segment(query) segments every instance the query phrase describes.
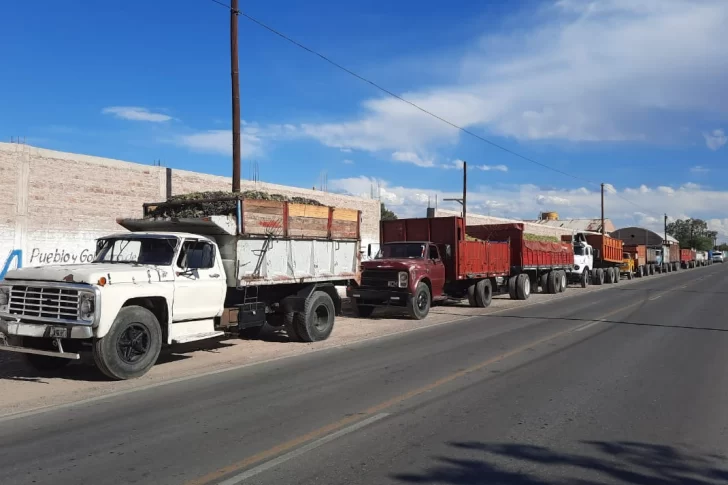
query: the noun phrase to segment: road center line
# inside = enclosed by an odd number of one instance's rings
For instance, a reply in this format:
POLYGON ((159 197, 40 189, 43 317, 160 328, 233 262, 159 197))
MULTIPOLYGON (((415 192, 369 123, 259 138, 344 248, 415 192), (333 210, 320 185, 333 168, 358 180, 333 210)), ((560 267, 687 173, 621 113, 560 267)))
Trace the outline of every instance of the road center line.
POLYGON ((661 295, 663 294, 658 294, 660 295, 657 295, 648 299, 651 301, 655 300, 657 299, 663 296, 661 295))
POLYGON ((295 458, 338 438, 358 430, 390 415, 387 413, 380 413, 339 430, 316 440, 308 444, 248 470, 221 482, 219 485, 237 485, 250 478, 279 465, 291 459, 295 458))
POLYGON ((575 331, 579 332, 587 329, 602 322, 600 321, 594 321, 582 326, 577 328, 575 331))

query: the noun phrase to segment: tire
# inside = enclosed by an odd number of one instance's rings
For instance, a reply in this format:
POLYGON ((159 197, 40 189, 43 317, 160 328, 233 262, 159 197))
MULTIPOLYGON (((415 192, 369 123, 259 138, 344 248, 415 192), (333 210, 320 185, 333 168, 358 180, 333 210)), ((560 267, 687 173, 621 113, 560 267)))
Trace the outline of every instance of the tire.
POLYGON ((473 283, 468 286, 467 290, 467 294, 468 302, 471 307, 478 307, 478 304, 475 297, 476 293, 476 289, 477 283, 473 283))
POLYGON ((117 380, 124 380, 139 377, 147 373, 155 364, 160 354, 162 342, 162 334, 161 327, 155 315, 147 309, 139 306, 129 306, 121 308, 108 333, 102 338, 93 340, 93 355, 96 365, 107 377, 117 380))
POLYGON ((479 281, 475 286, 475 300, 478 307, 484 308, 488 307, 491 303, 492 299, 492 286, 490 280, 486 279, 479 281))
POLYGON ((424 319, 428 314, 430 309, 431 297, 429 287, 424 283, 420 282, 417 287, 415 293, 409 299, 408 297, 407 306, 408 312, 411 318, 418 320, 424 319))
POLYGON ((654 275, 655 273, 655 265, 650 265, 649 268, 649 273, 650 275, 654 275))
POLYGON ((354 302, 354 309, 357 316, 361 318, 367 318, 371 317, 375 309, 374 305, 359 304, 358 302, 354 302))
POLYGON ((297 327, 295 323, 295 319, 298 313, 290 312, 284 317, 284 327, 288 336, 290 342, 302 342, 303 340, 299 335, 297 327))
POLYGON ((530 297, 531 291, 531 282, 528 274, 524 273, 520 273, 517 278, 516 287, 517 300, 526 300, 530 297))
POLYGON ((517 299, 517 280, 519 275, 514 275, 516 276, 511 276, 508 281, 509 298, 514 300, 517 299))
POLYGON ((539 284, 541 289, 541 293, 547 293, 549 292, 548 287, 548 274, 550 273, 544 273, 538 277, 539 284))
POLYGON ((557 272, 553 270, 549 272, 547 277, 548 281, 548 294, 554 294, 558 293, 558 288, 559 280, 557 277, 557 272))
POLYGON ((621 273, 619 269, 620 268, 615 267, 613 269, 612 267, 614 278, 614 283, 616 284, 620 283, 621 279, 621 273))
POLYGON ((595 276, 596 276, 595 280, 595 284, 598 285, 603 285, 604 283, 605 276, 604 274, 604 270, 601 268, 597 268, 595 271, 595 276))
POLYGON ((627 273, 627 278, 628 280, 632 280, 633 278, 633 274, 631 271, 627 273))
POLYGON ((643 268, 641 265, 639 268, 638 266, 637 276, 641 278, 642 276, 643 278, 644 274, 643 268))
POLYGON ((256 339, 259 335, 264 326, 257 326, 255 327, 250 327, 242 329, 238 333, 240 338, 248 340, 256 339))
POLYGON ((300 339, 305 342, 314 342, 326 340, 329 337, 333 330, 336 312, 333 300, 329 294, 323 291, 314 291, 305 301, 303 312, 295 314, 293 323, 296 331, 300 339))
POLYGON ((589 284, 589 280, 590 278, 588 269, 584 269, 581 275, 580 281, 581 285, 582 288, 586 288, 589 284))
POLYGON ((605 283, 608 284, 612 284, 613 282, 613 275, 612 268, 606 268, 604 271, 604 275, 605 283))
POLYGON ((559 286, 559 292, 561 292, 562 293, 566 291, 568 284, 567 276, 565 271, 563 270, 559 270, 560 283, 559 286))

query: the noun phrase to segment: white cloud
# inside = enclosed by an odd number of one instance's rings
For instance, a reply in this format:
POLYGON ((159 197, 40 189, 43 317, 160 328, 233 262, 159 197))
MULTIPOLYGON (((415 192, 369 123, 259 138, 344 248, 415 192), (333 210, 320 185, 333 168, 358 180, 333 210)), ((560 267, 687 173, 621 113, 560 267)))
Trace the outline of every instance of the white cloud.
MULTIPOLYGON (((723 88, 728 82, 728 59, 722 46, 728 45, 728 3, 724 0, 654 0, 642 2, 627 0, 604 0, 600 1, 562 0, 513 24, 528 25, 528 29, 520 28, 507 35, 486 35, 464 56, 455 62, 452 71, 458 73, 457 81, 403 94, 405 98, 459 125, 470 129, 487 128, 490 133, 522 140, 613 141, 670 141, 682 132, 686 117, 696 113, 728 114, 728 97, 724 96, 723 88)), ((303 125, 303 132, 329 146, 354 148, 371 151, 423 151, 435 145, 457 143, 459 131, 393 98, 375 98, 363 102, 360 115, 344 122, 303 125)), ((722 135, 718 133, 716 142, 721 144, 722 135)))
POLYGON ((349 148, 340 148, 340 151, 344 153, 350 153, 353 151, 349 148))
POLYGON ((115 117, 128 120, 138 121, 157 122, 155 123, 170 121, 168 120, 174 119, 170 116, 165 114, 153 112, 146 108, 142 107, 129 107, 117 106, 115 107, 107 107, 102 110, 102 113, 115 116, 115 117))
MULTIPOLYGON (((667 213, 671 219, 693 217, 722 221, 722 235, 728 238, 728 192, 711 190, 689 183, 674 188, 665 186, 655 187, 639 186, 617 191, 622 197, 609 197, 606 201, 606 215, 619 227, 635 225, 661 231, 663 222, 662 214, 667 213)), ((598 218, 600 214, 600 190, 589 191, 583 188, 544 190, 530 184, 507 186, 487 186, 472 188, 468 193, 468 208, 470 212, 506 217, 536 219, 539 213, 550 207, 558 207, 560 218, 598 218)), ((401 217, 425 217, 428 198, 433 206, 437 197, 439 207, 459 210, 458 203, 442 202, 446 198, 460 198, 462 193, 456 191, 448 192, 396 185, 362 176, 329 181, 329 187, 337 191, 367 197, 380 186, 383 201, 401 217)))
POLYGON ((392 154, 392 159, 395 161, 414 164, 414 165, 422 167, 432 167, 435 165, 433 160, 429 159, 423 159, 417 154, 413 152, 404 152, 398 151, 393 153, 392 154))
POLYGON ((354 161, 349 159, 345 159, 341 162, 344 164, 350 165, 354 164, 354 161))
POLYGON ((723 129, 716 129, 711 132, 703 134, 708 148, 713 151, 716 151, 726 144, 728 142, 728 138, 725 133, 723 129))
MULTIPOLYGON (((243 120, 241 138, 241 157, 246 158, 264 155, 264 148, 266 143, 272 140, 288 138, 297 136, 297 128, 292 125, 271 125, 261 126, 256 123, 250 123, 243 120)), ((232 130, 206 130, 177 136, 173 141, 176 144, 198 152, 228 155, 232 154, 232 130)))
POLYGON ((706 173, 710 171, 709 169, 699 165, 693 167, 689 170, 693 173, 706 173))
POLYGON ((476 167, 479 169, 485 171, 496 171, 507 172, 509 168, 505 165, 500 164, 498 165, 492 165, 494 166, 486 165, 480 165, 476 167))
POLYGON ((442 164, 440 168, 449 169, 463 170, 464 165, 464 161, 459 159, 457 159, 444 164, 442 164))

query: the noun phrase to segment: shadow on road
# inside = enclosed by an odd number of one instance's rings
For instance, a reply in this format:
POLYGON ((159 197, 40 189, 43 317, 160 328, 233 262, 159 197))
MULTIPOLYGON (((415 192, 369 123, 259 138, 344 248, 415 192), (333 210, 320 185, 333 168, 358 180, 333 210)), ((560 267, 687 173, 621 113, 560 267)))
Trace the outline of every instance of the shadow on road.
POLYGON ((433 457, 435 465, 420 473, 407 473, 393 474, 392 478, 402 483, 469 485, 491 484, 496 485, 599 485, 607 483, 621 485, 716 485, 728 483, 728 469, 724 468, 726 458, 715 454, 704 454, 688 449, 655 444, 622 441, 618 442, 587 441, 580 443, 583 450, 579 453, 562 452, 539 446, 515 444, 496 444, 473 442, 456 442, 449 445, 455 449, 454 455, 462 453, 468 457, 444 456, 433 457))

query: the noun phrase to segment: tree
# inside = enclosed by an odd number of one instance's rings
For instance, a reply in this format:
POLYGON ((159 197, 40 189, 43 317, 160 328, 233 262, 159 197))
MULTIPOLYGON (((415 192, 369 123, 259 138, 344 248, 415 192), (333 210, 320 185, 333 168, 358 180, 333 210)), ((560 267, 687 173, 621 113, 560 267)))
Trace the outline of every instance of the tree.
POLYGON ((397 215, 392 211, 386 208, 385 204, 381 202, 381 214, 380 219, 385 221, 390 220, 394 220, 398 219, 397 215))
POLYGON ((700 219, 694 219, 690 218, 685 220, 679 219, 667 225, 667 233, 678 240, 681 248, 689 249, 706 250, 713 248, 717 232, 708 230, 707 223, 700 219))
POLYGON ((717 246, 717 250, 724 251, 728 251, 728 243, 723 243, 717 246))

